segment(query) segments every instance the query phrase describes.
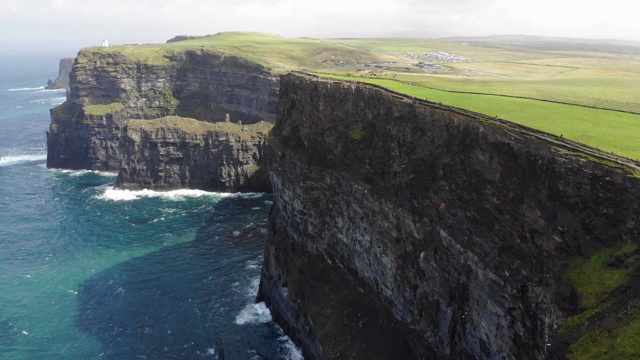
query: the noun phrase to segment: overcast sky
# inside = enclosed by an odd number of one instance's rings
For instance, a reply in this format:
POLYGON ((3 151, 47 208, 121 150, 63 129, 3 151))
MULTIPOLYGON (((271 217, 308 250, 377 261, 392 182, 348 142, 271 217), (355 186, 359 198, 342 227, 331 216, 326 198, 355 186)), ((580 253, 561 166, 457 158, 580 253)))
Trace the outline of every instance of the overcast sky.
POLYGON ((315 37, 348 36, 414 36, 435 37, 467 35, 521 34, 604 39, 640 40, 640 19, 632 0, 612 0, 604 1, 584 0, 442 0, 435 1, 403 0, 333 0, 311 1, 275 0, 79 0, 0 0, 0 43, 7 44, 78 43, 84 46, 98 45, 104 37, 114 43, 136 43, 163 42, 177 34, 205 35, 225 31, 257 31, 274 33, 289 37, 308 36, 315 37))

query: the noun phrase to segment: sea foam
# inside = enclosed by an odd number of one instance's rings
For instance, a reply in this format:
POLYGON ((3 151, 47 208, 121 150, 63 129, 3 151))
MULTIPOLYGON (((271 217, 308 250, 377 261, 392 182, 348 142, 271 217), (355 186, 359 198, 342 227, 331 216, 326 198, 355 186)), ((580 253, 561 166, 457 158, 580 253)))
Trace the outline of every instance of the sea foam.
POLYGON ((278 340, 280 343, 280 347, 283 354, 282 354, 285 359, 292 360, 304 360, 301 349, 295 346, 295 345, 289 337, 283 334, 278 340))
MULTIPOLYGON (((77 177, 82 176, 86 174, 93 174, 106 177, 117 177, 117 173, 111 172, 92 170, 79 170, 59 169, 50 169, 52 172, 68 174, 72 177, 77 177)), ((110 187, 111 189, 112 185, 106 185, 110 187)))
POLYGON ((10 92, 23 91, 30 91, 39 90, 43 90, 46 88, 43 86, 39 86, 41 87, 34 87, 16 88, 11 88, 6 90, 10 92))
POLYGON ((101 194, 96 196, 97 199, 115 201, 130 201, 145 198, 162 198, 168 200, 179 201, 183 201, 187 198, 195 198, 207 196, 221 198, 244 198, 251 199, 263 196, 263 193, 230 193, 210 192, 202 190, 188 189, 181 189, 170 191, 156 191, 147 189, 139 190, 135 190, 117 189, 110 186, 101 194))
POLYGON ((160 198, 177 201, 183 201, 189 197, 194 198, 206 196, 220 196, 220 193, 209 192, 200 190, 184 189, 162 192, 145 189, 141 190, 134 190, 118 189, 112 187, 105 189, 104 193, 96 196, 97 199, 115 201, 130 201, 145 198, 160 198))
POLYGON ((264 302, 249 304, 243 308, 239 314, 236 317, 234 322, 238 325, 266 323, 272 321, 272 316, 268 308, 264 302))
POLYGON ((29 155, 5 156, 0 156, 0 167, 4 167, 19 164, 34 162, 46 160, 47 156, 46 154, 33 154, 29 155))

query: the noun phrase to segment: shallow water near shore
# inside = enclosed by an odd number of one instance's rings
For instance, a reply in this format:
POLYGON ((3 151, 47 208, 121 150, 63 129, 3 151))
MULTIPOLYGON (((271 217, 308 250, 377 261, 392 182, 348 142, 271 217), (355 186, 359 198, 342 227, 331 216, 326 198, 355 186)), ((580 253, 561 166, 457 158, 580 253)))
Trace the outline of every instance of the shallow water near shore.
POLYGON ((46 91, 39 85, 57 74, 58 57, 30 59, 17 56, 0 56, 0 359, 299 359, 301 354, 273 322, 264 304, 254 304, 261 269, 267 213, 271 203, 270 194, 222 194, 188 190, 160 193, 148 191, 133 192, 113 189, 114 174, 86 171, 46 170, 46 131, 49 124, 49 108, 64 102, 64 91, 46 91))

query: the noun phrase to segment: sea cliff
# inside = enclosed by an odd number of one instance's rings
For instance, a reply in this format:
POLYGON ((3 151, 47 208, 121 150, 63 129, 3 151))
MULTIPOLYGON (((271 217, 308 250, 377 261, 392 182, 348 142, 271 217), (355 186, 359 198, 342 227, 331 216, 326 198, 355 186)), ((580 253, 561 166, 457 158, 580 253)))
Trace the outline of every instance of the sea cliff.
POLYGON ((117 183, 118 187, 130 189, 141 189, 164 190, 176 188, 195 188, 205 190, 230 191, 270 191, 266 165, 265 150, 268 132, 272 127, 273 123, 263 122, 250 125, 240 125, 226 122, 212 123, 177 117, 165 117, 155 121, 131 120, 121 143, 122 164, 117 183))
POLYGON ((69 91, 69 79, 71 70, 75 59, 73 58, 64 58, 59 60, 59 73, 55 80, 49 79, 45 88, 45 89, 49 90, 62 89, 69 91))
POLYGON ((619 164, 608 154, 537 131, 441 105, 398 95, 367 85, 289 74, 281 78, 277 122, 269 137, 269 173, 275 197, 270 216, 259 299, 267 301, 276 318, 311 359, 333 358, 528 359, 560 358, 587 353, 600 342, 613 346, 637 325, 638 273, 637 259, 640 240, 640 183, 637 163, 619 164), (603 334, 602 323, 616 323, 603 334))
MULTIPOLYGON (((189 181, 150 173, 151 169, 141 169, 147 162, 131 160, 137 157, 145 158, 145 154, 130 153, 151 146, 139 143, 143 140, 150 140, 153 136, 128 129, 129 120, 136 119, 146 121, 174 116, 212 123, 225 122, 249 125, 265 121, 273 123, 277 99, 277 75, 263 66, 239 57, 225 55, 214 50, 197 48, 175 51, 161 51, 132 45, 121 49, 91 48, 80 50, 72 69, 67 102, 51 110, 51 123, 47 138, 48 148, 47 167, 120 171, 122 166, 121 184, 130 187, 135 183, 166 189, 186 186, 200 186, 201 181, 189 181), (163 176, 162 182, 150 182, 149 176, 159 179, 163 176), (136 173, 144 177, 138 179, 136 173)), ((163 130, 165 140, 171 137, 180 138, 193 145, 204 141, 201 135, 182 131, 172 135, 168 133, 174 128, 163 130)), ((249 153, 262 153, 259 148, 264 141, 243 142, 241 147, 249 153), (252 150, 247 150, 251 146, 258 146, 252 150)), ((247 183, 241 179, 225 179, 216 190, 238 190, 229 184, 247 183)), ((264 137, 268 128, 256 128, 255 137, 264 137)), ((262 184, 256 188, 264 189, 269 186, 262 184)), ((260 166, 255 163, 246 166, 260 166)))

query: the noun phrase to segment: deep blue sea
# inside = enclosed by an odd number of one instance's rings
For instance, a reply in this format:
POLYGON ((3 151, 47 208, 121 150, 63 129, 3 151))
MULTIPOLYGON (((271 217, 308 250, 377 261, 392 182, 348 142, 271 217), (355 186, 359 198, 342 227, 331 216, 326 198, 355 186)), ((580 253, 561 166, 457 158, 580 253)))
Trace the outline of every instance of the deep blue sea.
POLYGON ((66 100, 64 91, 45 91, 42 85, 57 75, 60 54, 0 54, 0 359, 301 359, 300 353, 273 322, 264 304, 254 304, 262 262, 266 217, 272 198, 264 194, 223 194, 186 190, 163 193, 147 191, 132 192, 113 189, 114 175, 87 171, 65 171, 46 168, 46 131, 50 122, 48 109, 66 100))

